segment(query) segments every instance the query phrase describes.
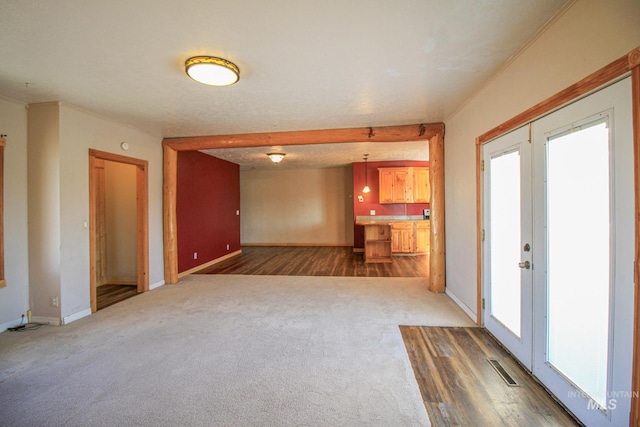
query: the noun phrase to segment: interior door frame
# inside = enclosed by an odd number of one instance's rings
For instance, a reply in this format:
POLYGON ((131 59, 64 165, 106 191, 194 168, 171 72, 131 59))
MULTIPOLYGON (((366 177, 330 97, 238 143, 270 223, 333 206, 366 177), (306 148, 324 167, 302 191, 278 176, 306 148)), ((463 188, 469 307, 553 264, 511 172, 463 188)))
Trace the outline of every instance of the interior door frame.
POLYGON ((92 149, 89 149, 89 224, 90 246, 90 297, 92 314, 97 311, 96 289, 97 285, 97 253, 96 249, 97 237, 96 228, 97 206, 97 197, 96 190, 98 161, 103 160, 132 165, 136 167, 136 189, 137 271, 137 289, 139 293, 149 291, 149 238, 148 215, 148 161, 92 149))
MULTIPOLYGON (((632 104, 633 126, 634 169, 635 219, 634 285, 634 330, 632 380, 632 390, 640 391, 640 46, 620 58, 572 85, 476 138, 476 188, 477 264, 477 324, 482 326, 483 316, 483 262, 482 245, 483 241, 482 190, 482 173, 481 169, 482 145, 501 135, 537 119, 568 104, 586 96, 595 91, 630 75, 632 79, 632 104)), ((640 425, 640 398, 636 393, 632 393, 631 404, 630 425, 635 426, 640 425)))
POLYGON ((313 130, 259 133, 167 138, 163 139, 163 172, 164 176, 163 189, 163 221, 164 275, 166 284, 178 284, 177 185, 177 159, 179 151, 192 151, 209 149, 259 147, 366 142, 397 142, 424 141, 428 143, 429 157, 430 208, 431 212, 430 223, 431 228, 429 252, 430 275, 427 288, 432 292, 445 293, 445 268, 444 181, 444 138, 445 128, 443 123, 420 124, 377 127, 313 130))

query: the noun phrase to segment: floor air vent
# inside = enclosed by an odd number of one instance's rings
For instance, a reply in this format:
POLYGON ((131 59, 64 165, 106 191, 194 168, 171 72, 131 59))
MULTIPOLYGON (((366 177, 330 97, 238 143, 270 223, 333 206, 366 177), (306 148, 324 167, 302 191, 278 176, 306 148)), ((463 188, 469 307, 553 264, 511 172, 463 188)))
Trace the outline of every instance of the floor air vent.
POLYGON ((494 359, 488 359, 489 362, 502 378, 508 386, 519 386, 518 384, 509 374, 503 367, 498 360, 494 359))

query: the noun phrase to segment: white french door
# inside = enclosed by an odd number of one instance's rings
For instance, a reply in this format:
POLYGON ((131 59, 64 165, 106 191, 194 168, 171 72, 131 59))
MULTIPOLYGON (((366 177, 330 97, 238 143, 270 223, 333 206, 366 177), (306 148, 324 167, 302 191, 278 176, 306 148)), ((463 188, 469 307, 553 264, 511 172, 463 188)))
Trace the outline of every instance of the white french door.
POLYGON ((485 287, 485 309, 484 326, 498 339, 530 370, 532 359, 532 284, 531 255, 532 229, 531 147, 528 141, 528 130, 525 126, 483 146, 484 170, 484 186, 485 202, 484 206, 485 232, 484 252, 485 256, 484 282, 491 285, 485 287))
POLYGON ((488 143, 482 148, 485 165, 483 194, 485 231, 484 254, 484 325, 570 410, 587 426, 627 425, 630 410, 633 330, 633 298, 634 206, 631 104, 631 84, 629 77, 532 123, 531 128, 523 128, 488 143), (514 170, 499 176, 500 158, 520 152, 519 178, 514 170), (511 240, 506 256, 500 252, 502 235, 493 231, 509 227, 511 240), (512 191, 506 201, 497 204, 493 201, 505 199, 506 184, 494 181, 503 180, 519 183, 520 192, 512 191), (510 224, 516 215, 513 199, 520 197, 519 235, 515 239, 516 227, 510 224), (501 270, 510 271, 510 276, 501 276, 501 270), (508 295, 513 294, 505 303, 504 289, 508 295), (501 218, 509 210, 509 220, 501 218), (503 304, 509 315, 501 313, 503 304))

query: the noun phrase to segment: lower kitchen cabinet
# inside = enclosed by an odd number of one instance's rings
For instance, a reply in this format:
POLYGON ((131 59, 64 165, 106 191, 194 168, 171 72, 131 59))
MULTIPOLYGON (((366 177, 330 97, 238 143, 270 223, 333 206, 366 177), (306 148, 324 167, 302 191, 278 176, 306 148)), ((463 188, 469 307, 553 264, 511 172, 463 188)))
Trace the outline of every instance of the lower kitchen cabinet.
POLYGON ((364 226, 364 236, 365 240, 364 245, 365 252, 364 257, 366 263, 388 263, 392 262, 391 254, 392 250, 391 246, 392 240, 390 236, 390 226, 387 224, 368 224, 364 226))
POLYGON ((430 253, 430 221, 417 221, 415 224, 415 231, 416 253, 430 253))
POLYGON ((393 222, 391 225, 392 253, 413 253, 414 251, 414 223, 412 222, 393 222))
POLYGON ((395 221, 391 222, 391 251, 395 254, 421 254, 429 252, 430 244, 430 222, 425 220, 420 221, 395 221))

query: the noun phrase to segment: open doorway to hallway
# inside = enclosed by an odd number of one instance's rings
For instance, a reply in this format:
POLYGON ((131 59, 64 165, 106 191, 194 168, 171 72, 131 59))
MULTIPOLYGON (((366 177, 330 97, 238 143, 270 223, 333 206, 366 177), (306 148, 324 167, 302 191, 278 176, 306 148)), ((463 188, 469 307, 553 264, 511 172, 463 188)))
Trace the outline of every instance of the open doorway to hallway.
POLYGON ((96 286, 97 310, 107 307, 137 294, 136 201, 136 166, 130 164, 98 159, 95 164, 98 171, 98 179, 96 183, 96 245, 96 286))
POLYGON ((147 161, 91 150, 90 151, 90 191, 91 289, 91 302, 92 312, 96 311, 148 290, 148 206, 147 161))

